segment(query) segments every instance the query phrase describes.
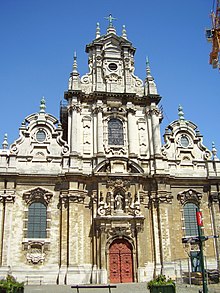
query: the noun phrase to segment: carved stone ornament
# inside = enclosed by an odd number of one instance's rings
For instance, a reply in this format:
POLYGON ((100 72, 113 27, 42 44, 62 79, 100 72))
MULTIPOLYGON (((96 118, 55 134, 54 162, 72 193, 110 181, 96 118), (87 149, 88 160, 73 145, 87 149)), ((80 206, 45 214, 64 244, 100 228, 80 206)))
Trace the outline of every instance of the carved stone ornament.
POLYGON ((109 218, 105 220, 96 218, 96 225, 97 233, 102 233, 106 234, 108 238, 115 237, 115 236, 120 237, 126 236, 129 237, 135 237, 136 233, 142 232, 144 228, 144 217, 142 216, 143 217, 131 218, 128 217, 123 220, 119 220, 116 218, 109 219, 109 218))
POLYGON ((71 202, 84 203, 85 198, 87 195, 87 191, 77 190, 68 190, 70 191, 65 191, 61 192, 60 197, 61 198, 63 203, 67 203, 68 201, 71 202))
POLYGON ((161 114, 160 110, 158 108, 155 108, 147 110, 146 114, 150 116, 153 116, 154 115, 159 117, 161 114))
POLYGON ((4 189, 5 190, 0 190, 0 202, 14 202, 15 198, 15 192, 14 190, 10 190, 4 189))
POLYGON ((135 217, 142 216, 140 204, 140 196, 137 194, 133 195, 129 192, 123 192, 119 189, 114 192, 107 192, 104 196, 102 192, 101 191, 99 201, 98 203, 97 216, 101 217, 110 216, 108 215, 115 216, 113 215, 118 216, 122 217, 130 216, 135 217))
POLYGON ((220 201, 220 193, 218 192, 213 192, 211 193, 209 198, 211 203, 219 203, 220 201))
POLYGON ((177 198, 180 202, 182 204, 183 204, 188 201, 192 201, 198 203, 201 201, 202 195, 201 193, 193 189, 188 189, 182 192, 178 193, 177 198))
POLYGON ((23 198, 27 204, 29 204, 34 201, 42 201, 46 203, 47 204, 49 204, 51 199, 53 195, 52 193, 42 188, 38 187, 39 188, 36 188, 24 193, 23 196, 23 198))
POLYGON ((26 258, 29 263, 35 264, 42 263, 45 261, 45 257, 46 255, 44 252, 44 245, 45 245, 44 241, 28 241, 27 246, 26 244, 27 249, 26 258))
POLYGON ((108 188, 111 190, 111 189, 122 188, 125 190, 129 190, 128 189, 130 186, 130 181, 128 180, 117 179, 115 180, 108 180, 106 186, 108 188))
POLYGON ((153 194, 150 198, 150 199, 155 205, 163 203, 170 204, 172 203, 173 197, 170 193, 171 192, 163 191, 159 191, 157 195, 155 194, 153 194))

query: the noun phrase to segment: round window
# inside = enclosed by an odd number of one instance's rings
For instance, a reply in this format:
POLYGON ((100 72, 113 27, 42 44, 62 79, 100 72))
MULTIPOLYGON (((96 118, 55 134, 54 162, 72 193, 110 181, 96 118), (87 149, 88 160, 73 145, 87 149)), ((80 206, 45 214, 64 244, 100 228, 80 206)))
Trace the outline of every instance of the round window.
POLYGON ((189 145, 189 138, 188 140, 187 136, 181 136, 180 142, 182 147, 188 147, 189 145))
POLYGON ((39 130, 38 132, 37 130, 36 137, 37 141, 40 142, 41 142, 45 141, 46 137, 46 135, 45 131, 41 130, 39 130))
POLYGON ((113 63, 110 63, 109 65, 109 69, 114 71, 117 70, 117 64, 113 63))

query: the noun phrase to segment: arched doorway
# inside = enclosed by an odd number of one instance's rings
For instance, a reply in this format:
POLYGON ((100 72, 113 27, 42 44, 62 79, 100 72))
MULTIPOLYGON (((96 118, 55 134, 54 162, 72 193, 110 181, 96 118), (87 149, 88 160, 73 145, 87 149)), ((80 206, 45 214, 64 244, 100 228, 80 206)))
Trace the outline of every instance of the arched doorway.
POLYGON ((123 239, 118 239, 114 240, 109 249, 109 260, 110 278, 110 282, 113 283, 124 283, 133 282, 133 266, 132 247, 131 245, 127 240, 123 239))

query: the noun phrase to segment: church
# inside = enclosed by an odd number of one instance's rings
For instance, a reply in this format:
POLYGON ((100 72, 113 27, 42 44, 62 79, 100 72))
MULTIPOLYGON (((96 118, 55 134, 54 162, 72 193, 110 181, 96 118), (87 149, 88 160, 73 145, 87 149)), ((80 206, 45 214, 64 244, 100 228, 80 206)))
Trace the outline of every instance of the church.
MULTIPOLYGON (((73 68, 68 81, 68 88, 64 93, 64 101, 60 107, 60 115, 59 119, 47 112, 45 98, 41 99, 40 106, 35 113, 25 117, 19 129, 19 138, 9 146, 6 135, 0 151, 0 275, 5 276, 10 273, 20 281, 26 281, 30 284, 95 284, 141 282, 149 281, 154 276, 162 273, 176 280, 182 278, 183 273, 200 271, 198 243, 182 241, 198 234, 196 218, 196 210, 201 211, 203 220, 202 233, 207 236, 220 234, 220 194, 219 190, 220 164, 215 146, 210 151, 203 143, 203 138, 194 122, 185 119, 182 107, 173 115, 177 119, 161 130, 163 115, 160 105, 161 97, 157 90, 156 83, 151 73, 149 62, 146 62, 146 76, 143 81, 135 75, 135 49, 129 39, 124 25, 119 36, 110 16, 107 31, 101 36, 99 23, 96 28, 96 37, 85 48, 88 58, 88 73, 81 75, 78 71, 76 54, 73 61, 73 68)), ((204 242, 205 268, 210 269, 219 269, 219 257, 220 239, 211 238, 204 242)))

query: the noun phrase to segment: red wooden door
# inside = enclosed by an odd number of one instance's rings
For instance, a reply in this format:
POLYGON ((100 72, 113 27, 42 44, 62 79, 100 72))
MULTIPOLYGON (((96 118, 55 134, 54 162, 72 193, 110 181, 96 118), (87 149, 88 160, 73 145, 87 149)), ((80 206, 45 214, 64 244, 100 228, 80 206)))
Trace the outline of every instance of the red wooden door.
POLYGON ((132 252, 132 248, 129 242, 125 240, 121 239, 116 239, 111 245, 109 250, 109 254, 110 276, 110 282, 113 283, 124 283, 133 282, 133 265, 132 252))

